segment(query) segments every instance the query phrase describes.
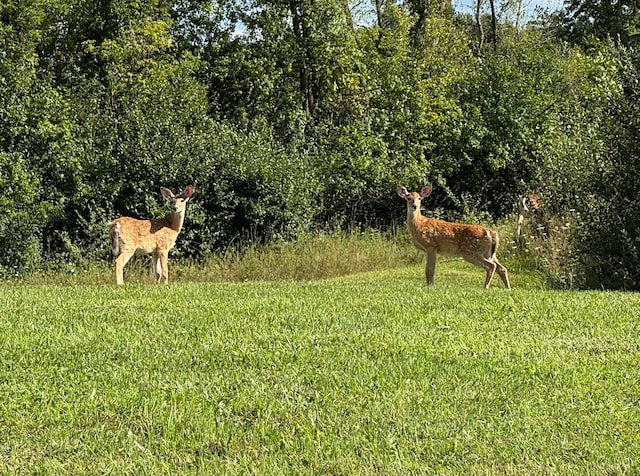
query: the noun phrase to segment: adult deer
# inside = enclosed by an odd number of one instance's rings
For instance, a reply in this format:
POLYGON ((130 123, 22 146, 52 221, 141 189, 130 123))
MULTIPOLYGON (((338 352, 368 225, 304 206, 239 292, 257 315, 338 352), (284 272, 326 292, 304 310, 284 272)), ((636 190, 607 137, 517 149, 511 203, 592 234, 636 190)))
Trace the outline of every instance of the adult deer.
POLYGON ((521 237, 523 224, 526 219, 533 222, 539 222, 542 209, 542 204, 540 196, 536 194, 531 193, 529 194, 521 195, 518 200, 518 217, 516 234, 518 239, 521 237))
POLYGON ((403 186, 397 187, 397 194, 407 202, 407 223, 414 245, 426 253, 426 280, 429 285, 433 285, 436 265, 436 256, 438 252, 457 255, 486 271, 485 289, 489 288, 493 274, 497 271, 506 288, 511 289, 506 268, 497 261, 496 254, 499 240, 497 232, 491 229, 478 225, 453 223, 425 217, 421 213, 421 200, 429 196, 432 191, 431 185, 424 186, 420 193, 410 192, 403 186))
POLYGON ((167 188, 161 187, 162 196, 171 203, 172 213, 160 219, 140 220, 129 217, 121 217, 114 220, 110 223, 110 233, 116 272, 116 284, 120 286, 124 282, 123 277, 124 267, 134 254, 152 254, 153 260, 153 269, 155 274, 156 282, 168 283, 168 252, 173 247, 182 228, 185 216, 186 206, 193 193, 193 187, 189 184, 181 194, 175 195, 167 188))

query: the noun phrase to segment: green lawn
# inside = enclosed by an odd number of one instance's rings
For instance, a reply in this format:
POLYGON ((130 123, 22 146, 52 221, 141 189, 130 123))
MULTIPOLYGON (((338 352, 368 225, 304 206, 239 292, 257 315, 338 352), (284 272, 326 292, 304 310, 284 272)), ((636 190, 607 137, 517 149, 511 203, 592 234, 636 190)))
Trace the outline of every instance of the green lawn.
POLYGON ((411 474, 639 474, 640 463, 640 296, 628 293, 544 291, 534 276, 511 270, 513 291, 505 291, 497 278, 489 291, 482 290, 483 272, 458 261, 440 262, 435 287, 426 288, 422 265, 310 282, 236 283, 174 283, 164 287, 131 283, 119 288, 112 286, 1 285, 0 297, 0 473, 7 474, 411 474))

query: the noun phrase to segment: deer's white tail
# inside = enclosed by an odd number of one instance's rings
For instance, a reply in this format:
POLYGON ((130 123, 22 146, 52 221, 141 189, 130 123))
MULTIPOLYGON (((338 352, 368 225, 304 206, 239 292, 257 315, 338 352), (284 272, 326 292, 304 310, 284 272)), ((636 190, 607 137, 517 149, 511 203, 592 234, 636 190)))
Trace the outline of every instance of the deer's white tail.
POLYGON ((110 226, 110 235, 112 247, 112 258, 115 260, 120 254, 120 229, 121 227, 120 223, 112 222, 110 226))

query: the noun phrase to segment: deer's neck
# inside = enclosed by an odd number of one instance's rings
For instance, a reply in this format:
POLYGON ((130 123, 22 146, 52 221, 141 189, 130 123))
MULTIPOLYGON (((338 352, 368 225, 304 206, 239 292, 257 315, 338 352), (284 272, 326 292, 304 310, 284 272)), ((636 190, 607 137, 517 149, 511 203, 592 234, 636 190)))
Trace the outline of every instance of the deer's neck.
POLYGON ((173 212, 165 217, 163 221, 165 225, 173 230, 177 233, 180 233, 182 227, 184 222, 184 213, 180 214, 180 213, 173 212))
POLYGON ((426 218, 421 214, 420 209, 415 209, 415 211, 411 205, 410 204, 407 208, 407 221, 410 226, 414 226, 418 223, 424 220, 426 220, 426 218))

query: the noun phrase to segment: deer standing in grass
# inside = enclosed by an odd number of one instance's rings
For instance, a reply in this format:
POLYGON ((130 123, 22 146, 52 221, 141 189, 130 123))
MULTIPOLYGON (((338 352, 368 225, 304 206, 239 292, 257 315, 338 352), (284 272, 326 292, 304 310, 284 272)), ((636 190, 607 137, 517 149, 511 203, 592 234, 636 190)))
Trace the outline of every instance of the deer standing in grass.
POLYGON ((134 254, 152 254, 153 262, 153 269, 157 283, 168 283, 168 252, 173 247, 182 228, 185 216, 186 206, 193 193, 193 187, 189 184, 181 194, 175 195, 167 188, 161 187, 162 196, 171 203, 172 213, 160 219, 140 220, 129 217, 121 217, 114 220, 110 223, 110 233, 116 272, 116 284, 121 285, 124 281, 123 277, 124 267, 134 254))
POLYGON ((538 223, 540 221, 542 208, 542 202, 539 195, 531 193, 532 194, 521 195, 518 200, 518 217, 516 234, 518 239, 521 238, 523 224, 525 220, 525 218, 532 222, 538 223))
POLYGON ((511 289, 506 268, 497 261, 496 254, 499 240, 497 232, 491 229, 478 225, 453 223, 425 217, 421 213, 421 200, 429 196, 433 190, 430 184, 422 188, 421 193, 409 192, 403 185, 397 188, 398 195, 407 201, 407 223, 414 245, 426 253, 426 280, 429 285, 433 285, 436 265, 436 256, 438 252, 457 255, 486 271, 486 277, 484 287, 488 290, 493 274, 497 271, 506 288, 511 289))

